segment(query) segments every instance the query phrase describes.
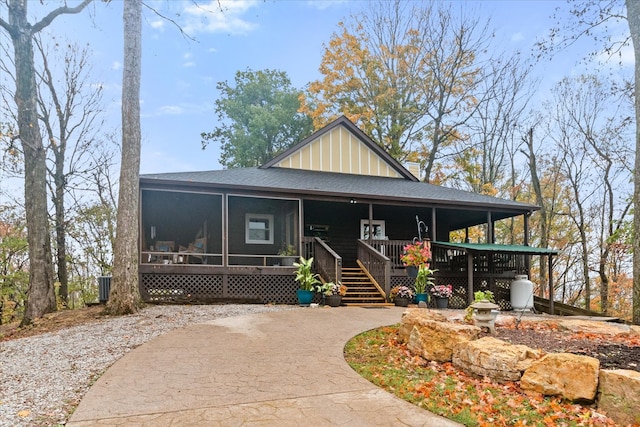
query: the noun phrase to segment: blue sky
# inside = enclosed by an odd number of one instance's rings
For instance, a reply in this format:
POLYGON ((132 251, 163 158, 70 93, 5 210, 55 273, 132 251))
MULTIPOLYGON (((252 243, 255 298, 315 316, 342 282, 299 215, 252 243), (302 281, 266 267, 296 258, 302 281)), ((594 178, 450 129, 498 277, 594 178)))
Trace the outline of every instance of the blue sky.
MULTIPOLYGON (((173 24, 145 9, 143 19, 142 100, 142 148, 141 173, 220 169, 218 148, 213 145, 202 151, 200 133, 212 130, 216 125, 214 102, 217 97, 216 83, 225 80, 232 83, 237 70, 277 69, 287 72, 295 87, 302 88, 309 82, 321 78, 318 69, 323 53, 323 44, 327 44, 338 23, 368 7, 366 1, 280 0, 263 0, 220 1, 226 12, 220 12, 217 1, 198 1, 198 8, 190 1, 167 0, 146 2, 180 25, 195 41, 183 37, 173 24)), ((89 45, 93 52, 94 83, 104 85, 107 121, 111 129, 119 128, 122 51, 122 2, 113 0, 108 4, 96 1, 88 11, 56 20, 50 30, 89 45)), ((479 1, 453 2, 460 9, 474 9, 481 17, 489 17, 496 32, 496 45, 505 50, 519 49, 528 54, 534 41, 545 35, 553 22, 550 17, 557 6, 566 8, 565 1, 479 1)), ((578 59, 573 53, 566 53, 539 68, 547 86, 571 73, 578 59)), ((53 8, 55 2, 49 2, 47 11, 53 8)))

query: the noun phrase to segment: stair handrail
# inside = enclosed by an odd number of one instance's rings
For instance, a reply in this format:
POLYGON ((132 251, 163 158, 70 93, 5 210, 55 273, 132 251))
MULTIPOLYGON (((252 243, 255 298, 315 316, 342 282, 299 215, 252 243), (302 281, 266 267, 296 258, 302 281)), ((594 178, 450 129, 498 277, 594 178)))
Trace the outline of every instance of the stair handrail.
POLYGON ((323 277, 327 280, 336 283, 342 282, 342 259, 326 242, 319 238, 314 237, 315 245, 314 251, 315 253, 314 262, 315 270, 323 277))
POLYGON ((357 259, 361 261, 365 268, 371 275, 375 282, 379 284, 384 291, 384 295, 389 295, 391 283, 391 260, 385 255, 381 253, 362 239, 358 239, 358 252, 357 259))
POLYGON ((359 266, 361 270, 367 277, 374 286, 385 300, 386 302, 387 298, 387 295, 385 291, 380 286, 377 281, 370 273, 360 260, 356 260, 358 266, 359 266))

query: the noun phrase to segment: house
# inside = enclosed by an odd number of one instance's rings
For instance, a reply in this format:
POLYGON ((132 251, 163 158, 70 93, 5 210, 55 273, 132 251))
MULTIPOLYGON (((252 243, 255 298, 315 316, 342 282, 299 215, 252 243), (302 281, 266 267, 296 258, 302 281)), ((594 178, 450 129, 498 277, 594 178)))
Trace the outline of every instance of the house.
POLYGON ((503 309, 509 309, 509 284, 515 274, 528 274, 530 255, 552 256, 554 251, 529 247, 527 239, 528 218, 537 206, 420 182, 410 171, 389 155, 345 117, 341 117, 260 167, 198 172, 149 174, 140 176, 140 292, 145 301, 184 301, 197 302, 230 301, 296 303, 296 287, 290 253, 281 249, 292 248, 295 255, 313 256, 315 268, 324 280, 341 281, 349 287, 346 303, 384 303, 392 286, 412 283, 400 261, 403 246, 415 239, 430 239, 437 282, 454 284, 456 292, 449 304, 454 307, 466 307, 476 289, 491 289, 496 293, 503 309), (524 216, 525 231, 519 246, 495 245, 493 234, 495 221, 524 216), (449 242, 450 231, 465 229, 487 223, 486 242, 481 245, 449 242))

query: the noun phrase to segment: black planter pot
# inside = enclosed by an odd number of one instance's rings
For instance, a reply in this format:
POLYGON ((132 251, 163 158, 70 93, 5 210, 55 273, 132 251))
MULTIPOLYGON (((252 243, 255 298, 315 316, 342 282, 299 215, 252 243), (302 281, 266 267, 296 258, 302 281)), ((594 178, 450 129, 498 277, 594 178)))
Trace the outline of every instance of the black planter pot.
POLYGON ((325 304, 331 307, 339 307, 341 303, 342 296, 340 295, 329 295, 325 296, 325 304))
POLYGON ((448 307, 448 298, 436 297, 435 298, 436 308, 441 309, 447 309, 448 307))
POLYGON ((395 297, 394 300, 394 304, 397 306, 403 307, 407 307, 408 306, 410 302, 410 298, 402 297, 395 297))

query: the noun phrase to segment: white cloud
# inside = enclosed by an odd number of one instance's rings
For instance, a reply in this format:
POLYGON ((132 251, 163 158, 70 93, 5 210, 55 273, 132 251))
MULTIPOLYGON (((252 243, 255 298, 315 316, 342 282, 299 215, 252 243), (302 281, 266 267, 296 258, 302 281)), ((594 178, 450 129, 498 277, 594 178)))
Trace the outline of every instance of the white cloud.
POLYGON ((258 6, 261 2, 254 0, 212 0, 208 4, 198 5, 191 5, 185 8, 183 16, 185 17, 184 31, 189 34, 202 33, 213 33, 220 32, 234 34, 246 34, 257 28, 257 24, 248 21, 243 19, 243 15, 249 10, 258 6))
POLYGON ((183 62, 183 67, 187 68, 194 67, 196 66, 196 62, 194 61, 188 61, 184 63, 183 62))
POLYGON ((195 115, 210 114, 214 107, 211 103, 206 102, 204 103, 180 103, 176 105, 165 105, 158 108, 153 112, 144 114, 141 115, 148 118, 154 117, 167 116, 189 115, 193 116, 195 115))
POLYGON ((633 67, 635 63, 635 58, 633 48, 629 42, 629 45, 621 47, 616 53, 610 54, 604 51, 598 53, 597 58, 598 62, 602 64, 618 65, 627 66, 633 67))
POLYGON ((184 109, 180 106, 174 105, 166 105, 168 106, 163 106, 159 108, 157 116, 158 115, 179 115, 184 113, 184 109))
POLYGON ((311 7, 320 10, 324 10, 334 6, 339 6, 343 4, 347 3, 347 0, 309 0, 305 3, 311 7))
POLYGON ((165 25, 165 21, 161 19, 157 19, 150 22, 150 24, 151 28, 163 30, 165 25))
POLYGON ((118 61, 114 61, 111 66, 111 69, 114 70, 120 70, 122 68, 122 64, 118 61))

